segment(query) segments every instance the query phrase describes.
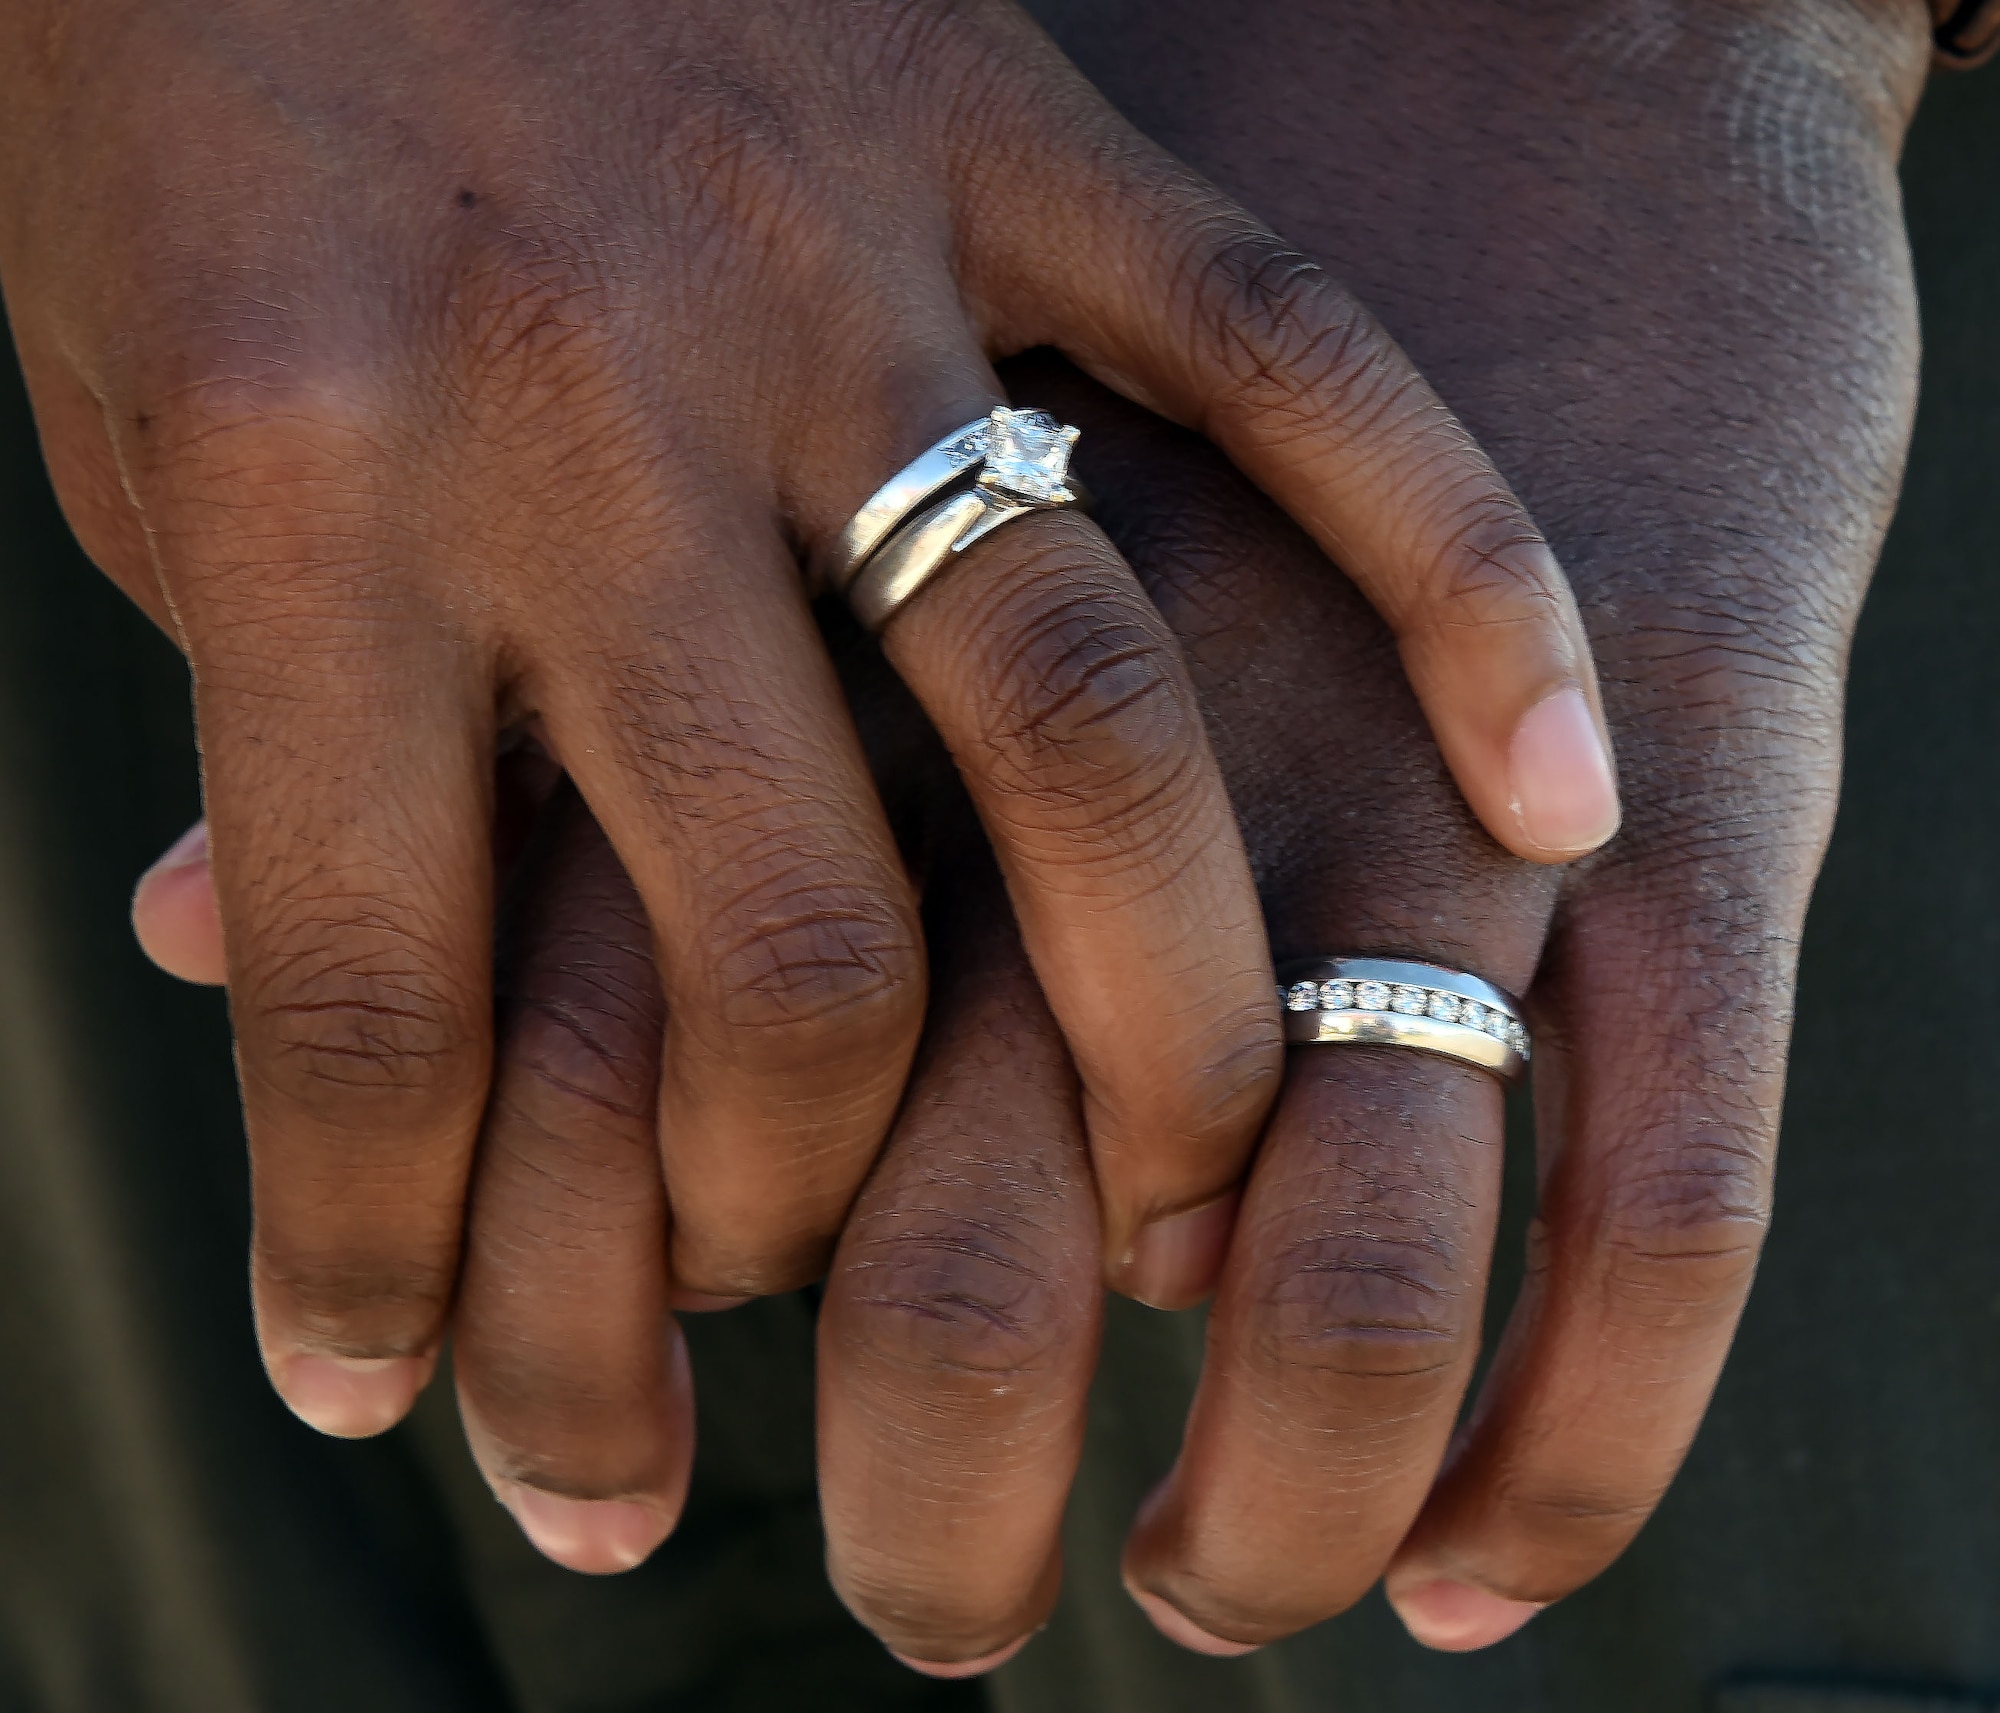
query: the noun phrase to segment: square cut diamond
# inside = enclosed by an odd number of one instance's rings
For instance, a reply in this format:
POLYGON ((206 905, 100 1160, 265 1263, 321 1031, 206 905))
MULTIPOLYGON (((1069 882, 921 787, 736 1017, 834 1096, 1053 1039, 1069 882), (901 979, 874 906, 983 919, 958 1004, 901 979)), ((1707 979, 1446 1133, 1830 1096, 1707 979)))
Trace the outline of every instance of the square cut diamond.
POLYGON ((1063 500, 1068 496, 1067 477, 1070 455, 1081 431, 1061 424, 1047 412, 996 407, 991 414, 982 482, 1023 499, 1043 503, 1063 500))

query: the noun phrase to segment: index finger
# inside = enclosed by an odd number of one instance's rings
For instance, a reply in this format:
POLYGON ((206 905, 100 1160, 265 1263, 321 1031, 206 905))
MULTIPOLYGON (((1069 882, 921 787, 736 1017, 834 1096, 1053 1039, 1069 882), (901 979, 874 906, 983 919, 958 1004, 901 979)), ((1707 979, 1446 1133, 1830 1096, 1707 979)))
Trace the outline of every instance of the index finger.
POLYGON ((1208 437, 1293 517, 1360 588, 1397 636, 1405 668, 1460 791, 1490 833, 1519 856, 1558 863, 1600 846, 1619 825, 1615 769, 1589 644, 1569 583, 1542 533, 1498 470, 1382 325, 1322 268, 1136 133, 1090 155, 1088 171, 1053 147, 1019 222, 978 254, 990 300, 1038 306, 995 329, 1007 346, 1056 345, 1105 384, 1208 437))

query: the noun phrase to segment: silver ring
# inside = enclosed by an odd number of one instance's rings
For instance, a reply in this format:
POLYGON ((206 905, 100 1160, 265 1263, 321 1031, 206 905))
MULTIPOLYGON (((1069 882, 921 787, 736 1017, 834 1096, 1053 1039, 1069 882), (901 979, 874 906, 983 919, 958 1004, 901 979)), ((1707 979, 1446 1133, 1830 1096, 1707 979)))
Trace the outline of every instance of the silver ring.
POLYGON ((909 516, 935 494, 984 461, 991 415, 968 423, 927 450, 879 488, 836 537, 823 544, 814 559, 813 571, 819 583, 838 592, 843 591, 870 557, 909 516))
POLYGON ((1068 460, 1080 433, 1042 412, 995 408, 988 420, 984 466, 974 486, 931 507, 872 554, 846 581, 846 596, 859 621, 872 632, 879 632, 953 557, 1004 524, 1029 513, 1087 504, 1088 494, 1068 473, 1068 460))
POLYGON ((1517 1000, 1500 988, 1473 975, 1425 962, 1372 958, 1332 957, 1299 961, 1279 971, 1279 1001, 1283 1008, 1285 1040, 1290 1044, 1344 1044, 1406 1047, 1454 1058, 1511 1081, 1524 1074, 1533 1046, 1517 1000))

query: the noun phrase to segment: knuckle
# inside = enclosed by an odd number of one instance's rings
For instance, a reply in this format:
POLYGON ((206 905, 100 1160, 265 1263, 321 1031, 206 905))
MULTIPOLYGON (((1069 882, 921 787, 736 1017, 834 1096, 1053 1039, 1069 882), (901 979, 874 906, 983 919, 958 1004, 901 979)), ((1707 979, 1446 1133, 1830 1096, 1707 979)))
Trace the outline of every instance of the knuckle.
POLYGON ((1135 837, 1148 846, 1177 825, 1203 794, 1190 788, 1206 754, 1177 649, 1160 625, 1134 602, 1110 601, 1072 575, 1053 576, 1062 554, 1053 544, 1042 549, 1049 562, 1026 566, 1013 598, 984 620, 985 634, 1006 640, 981 666, 982 693, 972 760, 987 784, 1041 821, 1093 830, 1093 846, 1107 853, 1131 852, 1135 837))
POLYGON ((1506 1597, 1544 1605, 1567 1595, 1616 1558, 1652 1515, 1666 1492, 1666 1479, 1656 1479, 1649 1487, 1629 1477, 1622 1487, 1561 1478, 1545 1469, 1530 1477, 1502 1483, 1495 1496, 1499 1509, 1530 1548, 1515 1575, 1494 1589, 1506 1597))
POLYGON ((471 1090, 463 1068, 472 1045, 471 1032, 409 994, 334 992, 308 990, 272 1004, 262 1018, 263 1078, 280 1094, 317 1117, 337 1121, 343 1113, 371 1114, 379 1104, 400 1110, 410 1106, 461 1107, 471 1090))
POLYGON ((1596 1237, 1609 1288, 1624 1310, 1653 1324, 1673 1326, 1734 1313, 1749 1289, 1770 1217, 1770 1167, 1766 1153, 1740 1134, 1721 1130, 1692 1143, 1680 1143, 1625 1163, 1599 1210, 1596 1237))
POLYGON ((1385 1382, 1424 1395, 1449 1388, 1468 1349, 1474 1314, 1456 1244, 1418 1223, 1358 1220, 1350 1229, 1263 1242, 1249 1279, 1262 1361, 1269 1369, 1313 1372, 1345 1380, 1385 1382))
POLYGON ((1707 895, 1726 882, 1747 919, 1753 909, 1794 937, 1831 830, 1839 796, 1844 666, 1824 645, 1845 640, 1846 628, 1827 626, 1816 638, 1787 634, 1784 620, 1747 620, 1705 607, 1634 612, 1625 634, 1597 639, 1599 666, 1609 683, 1636 677, 1674 685, 1675 718, 1628 722, 1620 731, 1621 754, 1648 788, 1633 795, 1626 857, 1661 886, 1692 885, 1707 895))
POLYGON ((1554 563, 1539 533, 1520 507, 1484 467, 1469 469, 1452 454, 1440 454, 1433 465, 1440 477, 1423 509, 1453 520, 1415 583, 1414 618, 1419 629, 1428 636, 1447 639, 1465 631, 1487 636, 1506 630, 1561 628, 1568 622, 1568 604, 1560 586, 1551 578, 1554 563), (1467 483, 1477 484, 1478 492, 1461 491, 1467 483))
POLYGON ((834 1285, 848 1347, 862 1360, 931 1381, 958 1381, 994 1396, 1059 1366, 1076 1350, 1083 1316, 1082 1293, 1060 1290, 1024 1221, 988 1218, 951 1220, 919 1232, 874 1230, 864 1215, 846 1246, 834 1285))
POLYGON ((136 412, 144 431, 144 461, 165 483, 166 492, 189 509, 189 525, 253 536, 276 534, 303 540, 342 533, 343 517, 357 518, 368 471, 380 455, 379 415, 368 389, 355 381, 302 370, 281 358, 250 358, 227 367, 188 359, 198 372, 181 378, 173 389, 136 412))
POLYGON ((767 1230, 759 1230, 748 1220, 736 1222, 736 1228, 718 1234, 681 1215, 678 1203, 672 1234, 672 1263, 675 1282, 686 1290, 716 1297, 762 1297, 780 1295, 810 1286, 824 1277, 839 1215, 838 1207, 826 1219, 810 1224, 797 1215, 784 1215, 767 1230))
POLYGON ((326 1354, 365 1359, 423 1354, 435 1344, 436 1332, 449 1308, 453 1282, 449 1265, 428 1265, 406 1254, 381 1254, 378 1240, 338 1249, 327 1235, 276 1235, 262 1222, 257 1236, 257 1273, 261 1298, 282 1304, 287 1330, 295 1340, 326 1354))
POLYGON ((733 1033, 733 1049, 757 1069, 823 1071, 847 1062, 871 1064, 906 1053, 921 1023, 926 983, 917 930, 900 900, 820 865, 788 857, 751 876, 716 912, 698 963, 709 1012, 733 1033))
POLYGON ((193 470, 280 472, 305 460, 316 462, 350 453, 354 439, 378 419, 376 389, 362 365, 340 361, 317 348, 303 320, 287 307, 258 299, 244 282, 217 281, 203 287, 198 309, 185 303, 170 308, 151 326, 140 356, 112 382, 142 450, 156 457, 187 460, 193 470))
POLYGON ((1388 341, 1364 310, 1313 260, 1262 229, 1242 224, 1240 216, 1224 212, 1208 219, 1181 286, 1202 344, 1215 351, 1233 385, 1263 405, 1277 405, 1329 387, 1351 395, 1385 381, 1388 341))
POLYGON ((584 374, 604 374, 603 359, 615 347, 622 318, 616 271, 603 265, 577 231, 548 216, 518 210, 508 221, 485 221, 457 264, 446 306, 446 347, 464 366, 468 392, 490 401, 529 388, 519 403, 532 407, 548 403, 549 388, 572 389, 584 374))
POLYGON ((246 1038, 245 1071, 284 1104, 327 1127, 364 1133, 392 1125, 402 1133, 435 1122, 449 1123, 476 1109, 485 1091, 489 1037, 465 996, 450 990, 436 967, 405 935, 372 953, 303 945, 247 997, 238 1023, 246 1038))
POLYGON ((1269 1108, 1283 1077, 1284 1055, 1282 1024, 1265 1004, 1239 1006, 1203 1020, 1207 1025, 1165 1065, 1155 1065, 1135 1092, 1149 1116, 1131 1127, 1138 1134, 1174 1139, 1205 1159, 1234 1158, 1269 1108))
POLYGON ((134 487, 172 573, 234 597, 226 607, 193 601, 184 614, 198 658, 207 655, 220 630, 250 622, 268 625, 276 608, 363 609, 383 580, 378 499, 389 417, 372 382, 326 366, 283 342, 238 328, 225 317, 221 333, 195 339, 173 374, 131 389, 126 399, 134 425, 130 453, 134 487))
POLYGON ((1531 1536, 1634 1532, 1651 1513, 1665 1492, 1664 1484, 1643 1492, 1627 1487, 1593 1486, 1574 1481, 1555 1482, 1545 1472, 1536 1485, 1503 1487, 1499 1496, 1504 1507, 1525 1523, 1531 1536))
POLYGON ((618 989, 594 982, 586 996, 573 992, 524 1000, 515 1009, 505 1035, 498 1078, 500 1098, 519 1110, 540 1115, 569 1111, 597 1114, 624 1127, 648 1118, 652 1106, 664 1012, 656 994, 618 989))

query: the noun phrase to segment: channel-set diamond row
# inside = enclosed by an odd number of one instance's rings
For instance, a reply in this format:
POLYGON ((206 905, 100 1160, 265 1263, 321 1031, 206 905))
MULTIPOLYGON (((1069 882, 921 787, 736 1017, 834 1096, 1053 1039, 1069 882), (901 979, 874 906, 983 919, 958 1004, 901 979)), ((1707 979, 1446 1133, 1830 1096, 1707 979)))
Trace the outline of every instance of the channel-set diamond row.
POLYGON ((1507 1044, 1525 1059, 1530 1055, 1530 1039, 1525 1027, 1505 1012, 1444 990, 1401 984, 1337 979, 1322 981, 1299 981, 1279 990, 1282 1003, 1290 1011, 1337 1011, 1388 1012, 1410 1016, 1426 1015, 1434 1020, 1479 1030, 1507 1044))

